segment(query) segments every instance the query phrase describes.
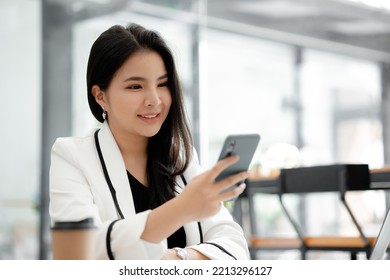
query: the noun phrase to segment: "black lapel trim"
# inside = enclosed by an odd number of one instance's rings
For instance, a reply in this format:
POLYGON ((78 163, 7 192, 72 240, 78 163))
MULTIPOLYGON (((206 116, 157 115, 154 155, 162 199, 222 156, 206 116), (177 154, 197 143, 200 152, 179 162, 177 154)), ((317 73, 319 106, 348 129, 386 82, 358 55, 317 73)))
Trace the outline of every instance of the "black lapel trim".
POLYGON ((110 224, 107 230, 106 239, 106 246, 107 254, 110 260, 115 260, 115 259, 112 252, 111 245, 111 234, 114 224, 120 220, 121 219, 119 219, 110 223, 110 224))
POLYGON ((202 244, 207 244, 212 245, 218 248, 225 253, 230 256, 234 259, 236 260, 238 259, 224 248, 218 244, 210 242, 202 242, 202 244))
POLYGON ((117 212, 120 218, 122 219, 125 217, 124 216, 120 208, 118 201, 117 202, 116 192, 113 186, 108 173, 103 156, 101 151, 99 142, 98 138, 98 134, 99 130, 97 130, 94 135, 95 139, 95 142, 100 161, 101 163, 105 178, 112 196, 116 209, 117 212))
POLYGON ((202 223, 198 222, 197 221, 198 227, 200 238, 200 243, 203 243, 203 234, 201 224, 202 223))

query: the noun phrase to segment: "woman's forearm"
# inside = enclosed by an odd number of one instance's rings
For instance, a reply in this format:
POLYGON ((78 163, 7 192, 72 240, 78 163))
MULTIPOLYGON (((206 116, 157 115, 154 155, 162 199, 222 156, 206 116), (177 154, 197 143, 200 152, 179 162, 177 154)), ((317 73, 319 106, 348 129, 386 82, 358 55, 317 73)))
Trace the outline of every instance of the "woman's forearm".
POLYGON ((171 235, 182 226, 186 223, 190 222, 191 220, 190 216, 185 212, 185 208, 178 196, 153 210, 149 215, 146 224, 145 228, 141 236, 142 239, 149 242, 156 243, 160 242, 165 239, 171 235))

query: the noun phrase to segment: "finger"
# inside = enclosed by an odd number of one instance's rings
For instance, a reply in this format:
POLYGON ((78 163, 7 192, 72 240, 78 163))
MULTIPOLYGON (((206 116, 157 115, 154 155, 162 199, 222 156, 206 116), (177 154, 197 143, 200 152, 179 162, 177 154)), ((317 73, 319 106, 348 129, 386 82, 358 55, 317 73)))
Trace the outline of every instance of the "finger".
POLYGON ((214 165, 210 171, 211 171, 213 178, 214 179, 218 177, 218 176, 223 170, 237 162, 239 160, 239 156, 237 155, 233 155, 219 161, 214 165))
POLYGON ((236 187, 231 190, 221 193, 220 196, 221 201, 227 201, 236 198, 245 190, 246 186, 246 184, 245 183, 241 183, 238 187, 236 187))
POLYGON ((245 180, 249 177, 249 173, 248 171, 244 171, 230 176, 222 180, 217 182, 214 184, 215 188, 219 191, 222 191, 227 188, 241 182, 245 180))

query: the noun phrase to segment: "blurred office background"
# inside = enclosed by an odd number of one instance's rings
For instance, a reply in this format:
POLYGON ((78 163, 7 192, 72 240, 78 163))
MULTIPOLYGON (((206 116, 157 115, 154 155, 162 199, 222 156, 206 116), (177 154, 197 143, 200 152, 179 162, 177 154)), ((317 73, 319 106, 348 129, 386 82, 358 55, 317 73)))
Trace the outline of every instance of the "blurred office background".
MULTIPOLYGON (((252 164, 261 176, 265 176, 280 168, 338 163, 366 163, 372 168, 380 168, 390 163, 390 2, 374 0, 161 0, 0 0, 0 93, 2 104, 0 111, 1 134, 0 141, 2 149, 0 160, 0 259, 50 259, 50 225, 47 211, 48 197, 48 170, 50 163, 50 149, 56 137, 83 134, 97 126, 87 106, 85 76, 87 59, 91 45, 100 33, 112 25, 135 22, 160 32, 169 42, 176 57, 196 146, 203 166, 208 167, 216 162, 223 139, 229 134, 255 132, 261 134, 261 142, 252 164)), ((325 233, 340 235, 356 235, 356 230, 338 202, 337 194, 330 193, 295 197, 291 195, 288 202, 298 216, 306 231, 314 235, 325 233)), ((384 191, 356 192, 348 196, 367 235, 374 236, 378 233, 388 202, 384 191)), ((266 195, 258 195, 255 200, 260 235, 294 236, 294 231, 282 214, 277 199, 266 195)), ((313 253, 310 258, 316 259, 349 258, 341 253, 313 253)), ((292 252, 273 252, 263 258, 299 258, 299 254, 292 252)))

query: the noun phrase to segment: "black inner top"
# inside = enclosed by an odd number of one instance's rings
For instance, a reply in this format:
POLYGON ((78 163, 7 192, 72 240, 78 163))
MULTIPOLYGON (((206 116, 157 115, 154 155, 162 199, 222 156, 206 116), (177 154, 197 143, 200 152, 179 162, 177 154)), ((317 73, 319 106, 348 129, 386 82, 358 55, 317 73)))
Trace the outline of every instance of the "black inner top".
MULTIPOLYGON (((132 192, 135 209, 136 213, 142 212, 150 209, 149 200, 150 194, 150 189, 138 181, 131 173, 127 171, 128 177, 130 183, 130 187, 132 192)), ((185 231, 183 227, 182 227, 166 239, 168 243, 168 248, 172 248, 177 247, 184 248, 186 245, 186 236, 185 231)))

